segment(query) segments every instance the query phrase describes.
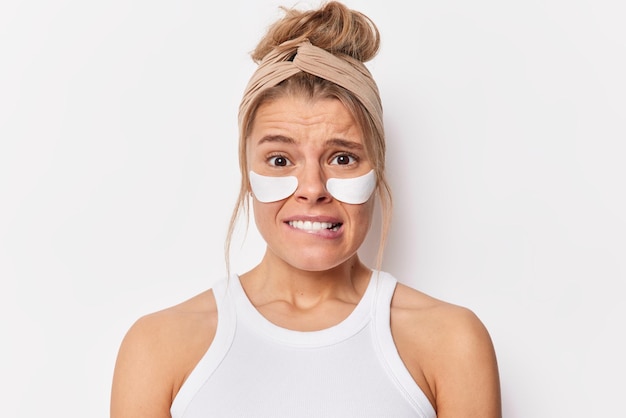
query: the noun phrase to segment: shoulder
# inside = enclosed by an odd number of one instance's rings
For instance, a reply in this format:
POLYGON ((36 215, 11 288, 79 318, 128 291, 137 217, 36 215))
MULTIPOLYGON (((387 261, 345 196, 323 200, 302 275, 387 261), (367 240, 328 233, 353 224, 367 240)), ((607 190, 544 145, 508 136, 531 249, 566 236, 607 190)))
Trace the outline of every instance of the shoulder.
POLYGON ((131 326, 126 336, 125 340, 134 341, 142 341, 167 343, 166 342, 171 339, 177 340, 178 337, 189 336, 201 328, 210 328, 212 323, 217 319, 217 309, 215 300, 213 296, 213 289, 201 293, 181 303, 156 312, 151 313, 141 317, 131 326))
POLYGON ((456 358, 463 359, 472 351, 482 352, 491 350, 491 341, 488 331, 482 322, 474 312, 468 308, 449 303, 432 297, 398 282, 391 304, 391 324, 394 338, 410 349, 412 353, 427 354, 430 362, 422 365, 427 373, 431 367, 439 365, 433 359, 441 359, 442 363, 448 364, 456 358))
POLYGON ((184 354, 197 345, 206 345, 210 342, 217 326, 217 309, 212 290, 208 290, 181 303, 159 311, 145 315, 136 320, 129 329, 123 340, 121 348, 141 351, 144 356, 151 354, 156 357, 165 357, 184 354))
POLYGON ((125 335, 120 346, 114 372, 111 402, 111 411, 113 417, 148 416, 168 416, 172 400, 190 373, 212 342, 217 326, 217 309, 212 290, 208 290, 179 304, 141 317, 134 322, 125 335))
POLYGON ((475 338, 482 340, 489 337, 486 329, 482 322, 474 312, 468 308, 443 301, 411 288, 398 282, 391 304, 392 318, 396 323, 398 330, 409 333, 418 332, 422 334, 427 334, 430 341, 440 343, 453 343, 461 338, 475 338))
POLYGON ((391 303, 391 328, 399 353, 411 374, 435 407, 439 417, 448 416, 456 416, 453 409, 461 406, 464 416, 498 417, 500 398, 498 373, 495 352, 489 332, 481 320, 471 309, 437 299, 399 283, 391 303), (473 410, 477 411, 475 415, 467 413, 473 410))

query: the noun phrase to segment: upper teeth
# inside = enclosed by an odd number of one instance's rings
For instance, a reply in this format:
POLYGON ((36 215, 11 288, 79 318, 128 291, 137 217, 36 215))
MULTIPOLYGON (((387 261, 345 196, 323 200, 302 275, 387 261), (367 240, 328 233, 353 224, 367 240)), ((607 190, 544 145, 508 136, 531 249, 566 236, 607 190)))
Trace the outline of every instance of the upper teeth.
POLYGON ((327 222, 322 222, 300 221, 289 221, 289 225, 295 228, 303 230, 307 230, 316 231, 324 229, 331 229, 335 230, 339 228, 339 224, 335 224, 327 222))

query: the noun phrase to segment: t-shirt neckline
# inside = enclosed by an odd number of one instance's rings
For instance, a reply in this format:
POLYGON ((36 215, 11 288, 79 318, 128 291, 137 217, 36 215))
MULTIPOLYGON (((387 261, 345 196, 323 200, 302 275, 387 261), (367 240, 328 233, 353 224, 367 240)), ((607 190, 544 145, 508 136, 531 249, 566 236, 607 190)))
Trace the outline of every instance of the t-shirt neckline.
POLYGON ((349 315, 340 322, 328 328, 312 331, 303 331, 293 330, 278 326, 270 321, 261 314, 252 303, 243 289, 238 275, 231 276, 231 290, 237 309, 237 322, 242 321, 254 331, 261 334, 265 337, 287 345, 308 348, 332 345, 349 338, 364 328, 371 321, 372 307, 375 296, 375 287, 377 275, 372 273, 365 291, 358 303, 349 315))

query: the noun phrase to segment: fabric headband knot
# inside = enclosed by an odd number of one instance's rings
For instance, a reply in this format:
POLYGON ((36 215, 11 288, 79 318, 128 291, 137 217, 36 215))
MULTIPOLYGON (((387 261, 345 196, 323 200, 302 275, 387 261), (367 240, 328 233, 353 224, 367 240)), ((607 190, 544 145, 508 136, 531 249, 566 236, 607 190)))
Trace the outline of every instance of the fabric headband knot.
POLYGON ((311 44, 308 40, 294 44, 290 40, 280 45, 264 57, 247 85, 239 109, 239 123, 242 133, 244 128, 241 124, 251 105, 262 92, 277 85, 288 78, 300 72, 305 72, 337 84, 352 93, 361 103, 370 115, 378 131, 383 133, 382 106, 377 86, 368 70, 362 62, 348 56, 339 57, 311 44))

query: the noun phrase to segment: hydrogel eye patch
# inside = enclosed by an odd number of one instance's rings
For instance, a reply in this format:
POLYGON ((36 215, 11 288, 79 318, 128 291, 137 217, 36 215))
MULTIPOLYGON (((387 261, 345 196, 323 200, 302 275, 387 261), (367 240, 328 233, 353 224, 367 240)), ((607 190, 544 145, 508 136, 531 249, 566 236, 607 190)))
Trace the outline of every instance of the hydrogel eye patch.
POLYGON ((293 176, 273 177, 260 175, 252 171, 249 172, 251 189, 256 199, 264 203, 279 201, 288 197, 295 192, 298 184, 297 178, 293 176))
MULTIPOLYGON (((353 178, 331 178, 327 180, 326 188, 331 195, 336 199, 342 202, 350 204, 363 204, 370 198, 376 186, 376 176, 373 169, 365 175, 353 178)), ((260 175, 252 171, 249 172, 251 189, 256 199, 261 202, 266 203, 278 201, 286 198, 293 194, 297 188, 298 184, 297 176, 288 176, 276 177, 260 175)))
POLYGON ((371 170, 365 175, 353 178, 328 178, 326 187, 330 194, 336 199, 345 203, 352 204, 363 204, 371 197, 376 185, 376 176, 374 170, 371 170))

